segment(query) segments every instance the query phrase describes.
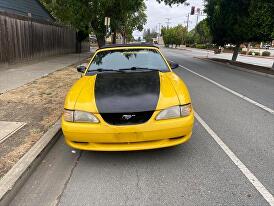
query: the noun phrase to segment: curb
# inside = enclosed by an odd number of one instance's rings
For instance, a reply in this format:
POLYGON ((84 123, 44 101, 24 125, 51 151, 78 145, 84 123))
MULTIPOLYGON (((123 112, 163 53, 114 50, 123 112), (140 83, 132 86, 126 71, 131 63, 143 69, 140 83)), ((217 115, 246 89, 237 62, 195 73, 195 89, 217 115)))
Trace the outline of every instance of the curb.
POLYGON ((264 73, 260 72, 259 72, 252 70, 247 69, 232 65, 228 64, 215 61, 208 59, 198 57, 194 57, 196 58, 204 61, 207 61, 221 65, 225 65, 233 69, 242 71, 255 74, 262 76, 263 76, 267 77, 272 78, 274 79, 274 75, 264 73))
POLYGON ((239 56, 248 57, 252 57, 262 59, 274 59, 274 56, 255 56, 249 55, 239 54, 239 56))
POLYGON ((50 149, 55 143, 58 139, 58 138, 61 133, 61 123, 60 118, 29 150, 8 172, 0 181, 0 205, 3 206, 9 205, 10 202, 35 169, 50 149))

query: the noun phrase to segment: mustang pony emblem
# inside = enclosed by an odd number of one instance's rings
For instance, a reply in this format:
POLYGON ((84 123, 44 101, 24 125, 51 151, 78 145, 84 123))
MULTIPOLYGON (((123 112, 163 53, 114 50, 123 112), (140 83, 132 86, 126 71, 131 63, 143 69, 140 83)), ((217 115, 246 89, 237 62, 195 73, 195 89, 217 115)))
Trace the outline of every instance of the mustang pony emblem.
POLYGON ((122 119, 125 120, 127 120, 132 119, 130 118, 137 116, 135 115, 122 115, 122 119))

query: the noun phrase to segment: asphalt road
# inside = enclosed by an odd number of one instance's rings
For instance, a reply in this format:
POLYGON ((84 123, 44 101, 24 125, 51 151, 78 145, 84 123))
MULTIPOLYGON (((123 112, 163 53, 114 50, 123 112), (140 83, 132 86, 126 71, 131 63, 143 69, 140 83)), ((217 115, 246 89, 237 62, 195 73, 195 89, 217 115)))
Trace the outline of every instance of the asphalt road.
POLYGON ((274 205, 274 113, 270 112, 274 110, 274 79, 232 69, 228 67, 194 58, 195 54, 187 51, 163 49, 164 53, 170 60, 175 61, 184 67, 175 70, 177 74, 181 76, 189 87, 196 113, 196 120, 191 141, 185 144, 171 148, 147 151, 110 153, 106 152, 78 152, 74 153, 65 145, 62 136, 20 191, 11 204, 15 206, 45 206, 49 205, 72 206, 107 205, 214 205, 274 205))

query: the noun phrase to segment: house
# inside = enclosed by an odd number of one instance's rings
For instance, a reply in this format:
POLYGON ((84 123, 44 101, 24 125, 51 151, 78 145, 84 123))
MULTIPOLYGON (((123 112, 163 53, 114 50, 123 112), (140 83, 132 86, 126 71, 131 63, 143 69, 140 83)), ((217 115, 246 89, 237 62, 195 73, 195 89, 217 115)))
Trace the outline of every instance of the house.
POLYGON ((39 1, 40 0, 0 0, 0 12, 6 12, 4 13, 14 14, 27 17, 30 17, 37 20, 44 20, 50 22, 54 22, 55 20, 54 18, 45 8, 39 1))

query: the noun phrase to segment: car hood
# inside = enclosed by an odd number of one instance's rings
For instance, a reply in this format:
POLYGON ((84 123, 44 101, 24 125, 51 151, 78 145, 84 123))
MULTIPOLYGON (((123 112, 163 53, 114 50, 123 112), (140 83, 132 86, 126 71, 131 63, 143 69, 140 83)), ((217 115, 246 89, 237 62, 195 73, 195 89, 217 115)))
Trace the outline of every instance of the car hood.
POLYGON ((96 113, 126 113, 150 111, 161 110, 173 106, 181 104, 180 99, 176 90, 176 84, 172 83, 171 72, 161 73, 163 72, 128 72, 126 73, 105 73, 89 76, 84 76, 73 86, 68 95, 66 100, 65 107, 67 109, 81 110, 96 113), (69 96, 73 95, 73 97, 69 96))

